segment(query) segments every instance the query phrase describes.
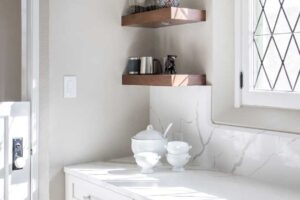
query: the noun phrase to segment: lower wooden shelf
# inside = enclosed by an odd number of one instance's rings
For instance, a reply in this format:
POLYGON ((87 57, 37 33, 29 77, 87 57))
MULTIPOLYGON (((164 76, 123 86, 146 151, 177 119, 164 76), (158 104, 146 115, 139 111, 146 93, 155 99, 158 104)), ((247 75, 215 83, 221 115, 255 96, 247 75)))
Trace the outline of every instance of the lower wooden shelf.
POLYGON ((201 75, 181 74, 176 74, 172 75, 123 75, 122 80, 122 84, 125 85, 134 85, 153 86, 168 86, 172 87, 189 86, 206 85, 206 75, 201 75))

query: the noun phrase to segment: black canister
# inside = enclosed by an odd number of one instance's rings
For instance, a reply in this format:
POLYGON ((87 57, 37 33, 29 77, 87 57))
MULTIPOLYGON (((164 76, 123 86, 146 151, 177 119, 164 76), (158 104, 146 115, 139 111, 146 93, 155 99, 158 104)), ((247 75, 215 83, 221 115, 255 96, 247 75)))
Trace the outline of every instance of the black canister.
POLYGON ((128 57, 127 70, 128 74, 139 74, 140 70, 141 60, 139 57, 130 57, 129 59, 128 57))

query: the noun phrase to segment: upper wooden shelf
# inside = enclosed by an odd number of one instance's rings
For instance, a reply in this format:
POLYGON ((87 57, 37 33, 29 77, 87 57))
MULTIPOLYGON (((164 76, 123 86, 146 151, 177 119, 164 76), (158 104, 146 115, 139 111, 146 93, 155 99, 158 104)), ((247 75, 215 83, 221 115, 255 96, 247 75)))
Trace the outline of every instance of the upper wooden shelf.
POLYGON ((176 74, 172 75, 123 75, 122 80, 122 84, 125 85, 134 85, 153 86, 170 86, 172 87, 189 86, 206 85, 206 75, 199 75, 179 74, 176 74))
POLYGON ((205 10, 201 10, 185 8, 173 7, 169 7, 171 8, 164 8, 156 10, 145 12, 130 15, 124 16, 122 18, 122 26, 146 27, 151 28, 156 28, 168 26, 184 24, 193 23, 204 21, 206 21, 206 12, 205 10))

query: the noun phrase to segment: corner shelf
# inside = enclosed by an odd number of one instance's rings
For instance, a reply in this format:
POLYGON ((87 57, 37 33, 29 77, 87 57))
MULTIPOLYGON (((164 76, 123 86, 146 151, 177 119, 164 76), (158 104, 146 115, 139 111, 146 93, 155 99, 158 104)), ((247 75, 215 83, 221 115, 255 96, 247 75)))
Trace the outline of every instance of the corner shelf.
POLYGON ((156 28, 176 25, 192 23, 206 21, 206 11, 204 10, 191 9, 187 8, 173 7, 169 7, 171 8, 164 8, 156 10, 139 13, 125 16, 122 17, 122 26, 147 27, 150 28, 156 28))
POLYGON ((125 85, 133 85, 154 86, 168 86, 172 87, 189 86, 195 86, 206 85, 206 75, 200 75, 180 74, 175 74, 173 75, 123 75, 122 78, 122 84, 125 85))

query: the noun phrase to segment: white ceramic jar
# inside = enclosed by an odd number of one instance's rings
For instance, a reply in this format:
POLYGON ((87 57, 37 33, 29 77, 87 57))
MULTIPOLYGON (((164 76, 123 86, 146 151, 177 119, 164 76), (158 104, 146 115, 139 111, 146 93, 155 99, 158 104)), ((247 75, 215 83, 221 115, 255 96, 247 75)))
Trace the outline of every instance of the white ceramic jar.
POLYGON ((140 132, 135 136, 131 139, 131 147, 134 154, 136 154, 144 152, 151 152, 159 154, 160 156, 164 156, 166 153, 167 138, 165 136, 171 125, 170 124, 164 135, 161 133, 155 130, 154 129, 152 125, 149 125, 146 130, 140 132))
POLYGON ((167 150, 169 154, 187 154, 192 147, 187 143, 186 142, 178 141, 172 141, 167 144, 167 150))
POLYGON ((149 152, 145 152, 143 153, 139 153, 134 155, 134 157, 138 166, 139 166, 143 169, 142 170, 141 172, 147 174, 153 173, 153 168, 159 161, 161 157, 156 153, 149 152))
POLYGON ((180 154, 176 155, 172 154, 167 154, 167 160, 169 164, 173 167, 172 170, 176 172, 181 172, 185 171, 184 167, 189 161, 191 157, 189 154, 180 154))

